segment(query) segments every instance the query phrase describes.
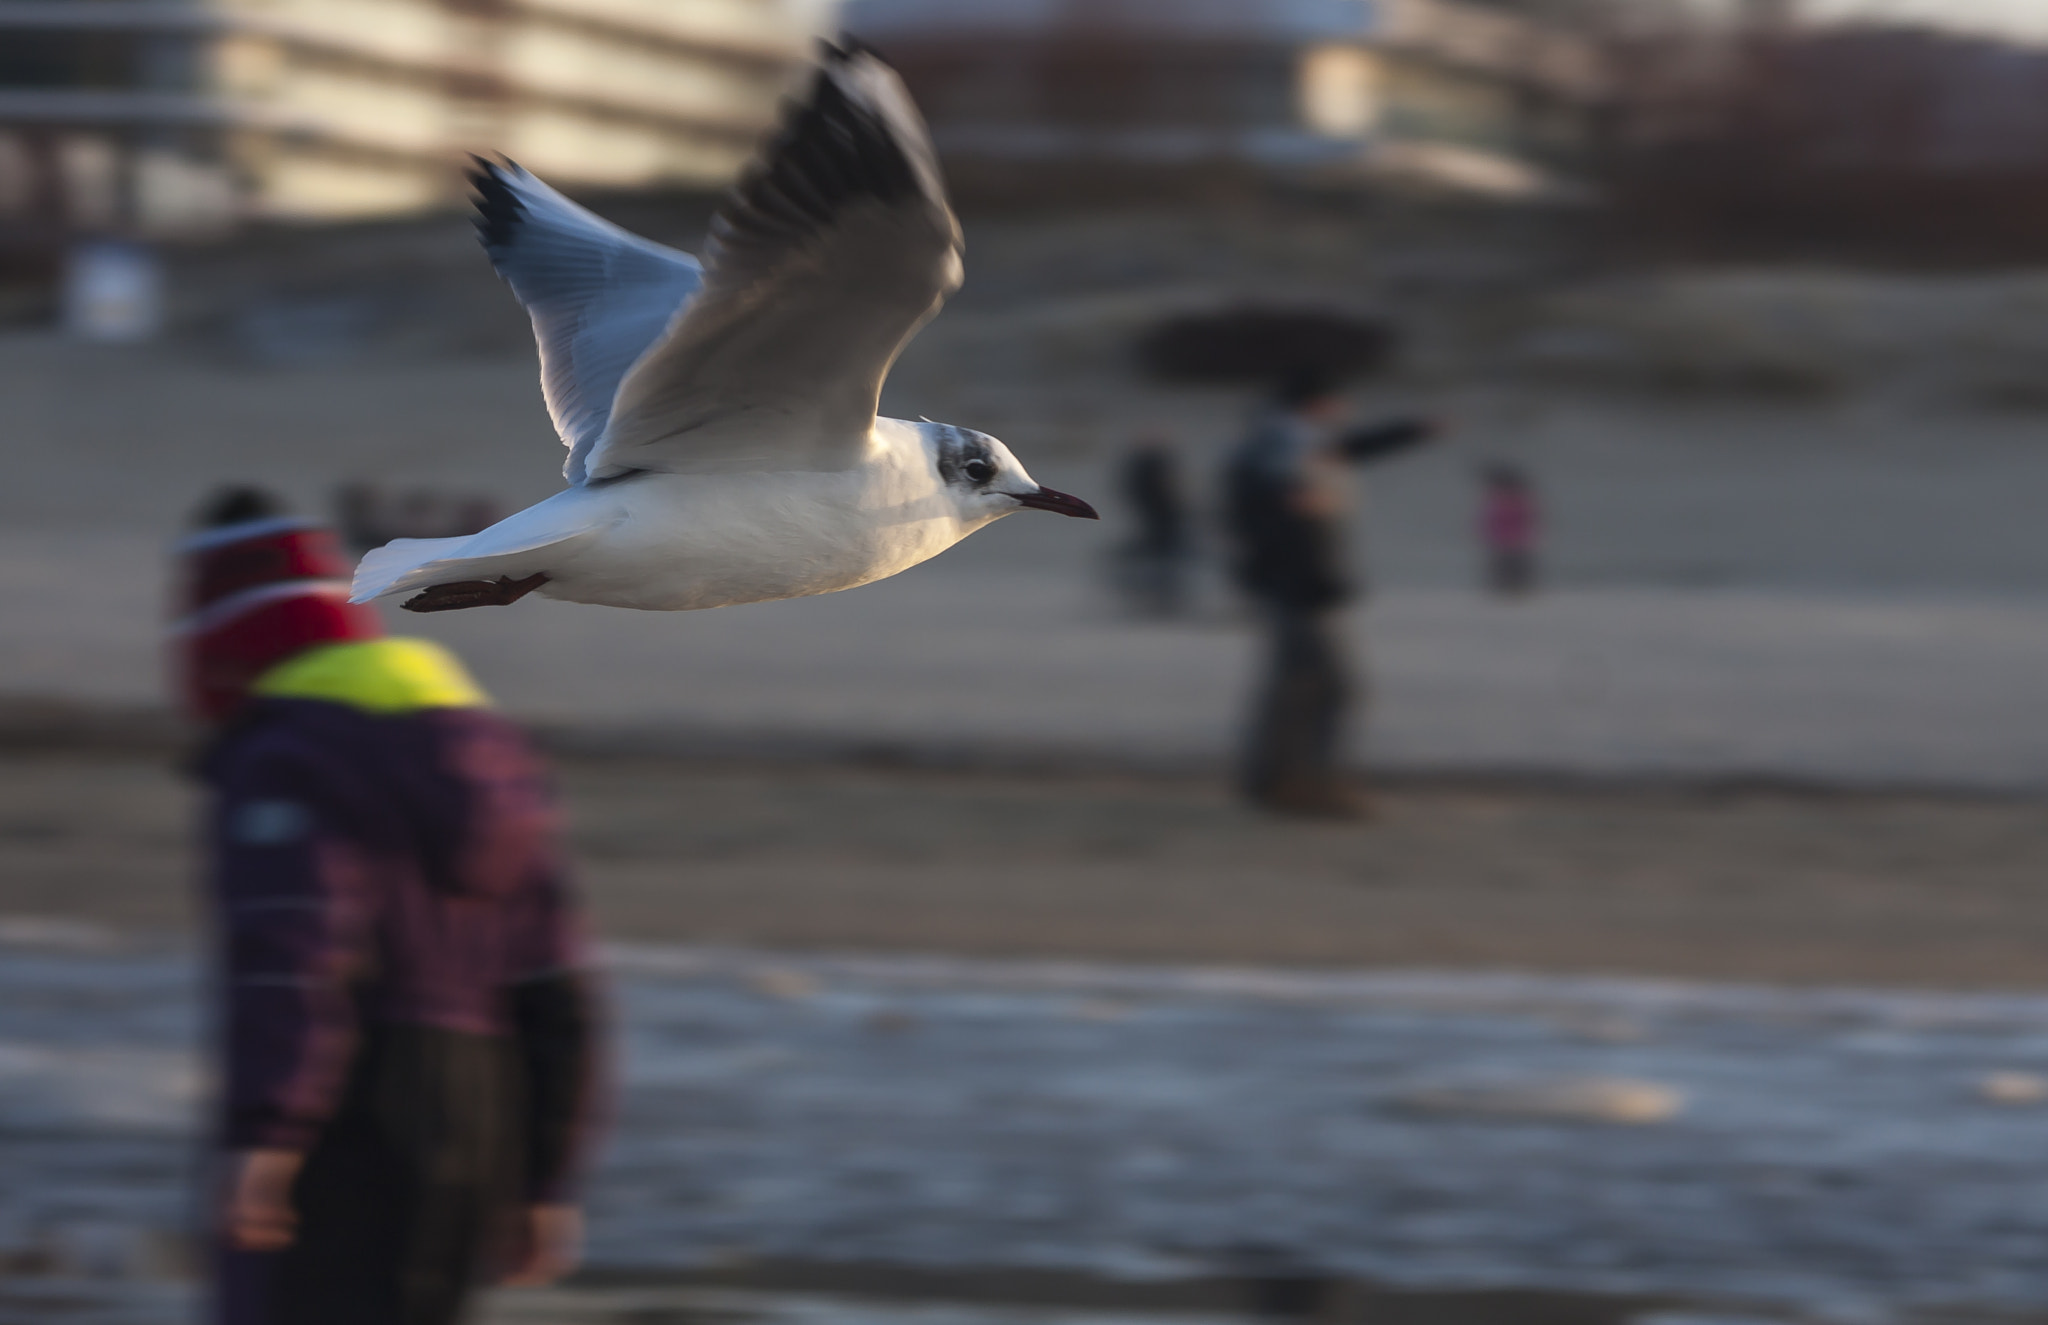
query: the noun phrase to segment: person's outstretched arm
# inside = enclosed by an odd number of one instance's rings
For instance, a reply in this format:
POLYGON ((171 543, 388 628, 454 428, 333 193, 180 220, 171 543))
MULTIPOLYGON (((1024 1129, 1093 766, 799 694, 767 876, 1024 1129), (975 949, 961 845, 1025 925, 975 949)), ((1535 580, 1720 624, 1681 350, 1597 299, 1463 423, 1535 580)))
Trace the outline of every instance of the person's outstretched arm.
POLYGON ((1443 432, 1443 426, 1439 420, 1421 417, 1405 417, 1380 422, 1350 431, 1337 440, 1337 449, 1346 459, 1356 463, 1369 463, 1409 450, 1435 438, 1443 432))

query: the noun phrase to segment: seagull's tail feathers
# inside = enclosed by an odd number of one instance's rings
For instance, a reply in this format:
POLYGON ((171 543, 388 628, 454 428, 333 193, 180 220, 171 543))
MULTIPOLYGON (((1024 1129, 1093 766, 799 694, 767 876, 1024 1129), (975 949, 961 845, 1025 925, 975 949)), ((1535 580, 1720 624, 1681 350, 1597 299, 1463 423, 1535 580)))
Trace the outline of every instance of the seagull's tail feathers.
POLYGON ((434 539, 397 539, 364 555, 352 581, 351 601, 357 603, 441 584, 509 577, 520 580, 537 572, 554 573, 561 563, 622 517, 611 501, 593 502, 587 489, 571 487, 472 536, 434 539))
POLYGON ((361 603, 443 579, 450 581, 465 577, 452 574, 441 575, 442 568, 465 564, 463 560, 450 555, 473 540, 468 536, 425 539, 400 538, 366 553, 358 564, 352 580, 350 602, 361 603))

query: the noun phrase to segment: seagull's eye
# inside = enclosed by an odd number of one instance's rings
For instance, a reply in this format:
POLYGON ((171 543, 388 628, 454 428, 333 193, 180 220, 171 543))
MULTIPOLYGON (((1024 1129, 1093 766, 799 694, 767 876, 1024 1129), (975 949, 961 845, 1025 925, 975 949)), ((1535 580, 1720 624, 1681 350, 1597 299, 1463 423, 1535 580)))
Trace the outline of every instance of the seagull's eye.
POLYGON ((996 471, 995 465, 987 459, 977 458, 967 461, 963 467, 964 474, 973 483, 979 485, 989 482, 995 475, 996 471))

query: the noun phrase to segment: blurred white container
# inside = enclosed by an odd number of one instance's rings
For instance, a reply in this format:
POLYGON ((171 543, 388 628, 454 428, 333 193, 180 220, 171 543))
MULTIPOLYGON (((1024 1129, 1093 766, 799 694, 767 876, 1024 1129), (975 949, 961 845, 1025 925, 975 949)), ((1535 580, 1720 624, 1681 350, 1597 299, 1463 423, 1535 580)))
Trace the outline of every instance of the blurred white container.
POLYGON ((2034 1073, 2018 1071, 1999 1071, 1988 1075, 1979 1082, 1978 1093, 1985 1102, 2008 1107, 2027 1107, 2048 1104, 2048 1078, 2034 1073))
POLYGON ((1424 1087, 1404 1093, 1394 1100, 1396 1107, 1412 1113, 1501 1121, 1567 1122, 1640 1126, 1670 1121, 1684 1110, 1684 1094, 1660 1083, 1628 1079, 1591 1077, 1509 1082, 1463 1083, 1424 1087))
POLYGON ((68 258, 63 294, 63 319, 66 330, 79 339, 103 343, 130 343, 148 340, 160 331, 163 318, 163 282, 160 264, 152 248, 129 242, 100 240, 76 244, 68 258))

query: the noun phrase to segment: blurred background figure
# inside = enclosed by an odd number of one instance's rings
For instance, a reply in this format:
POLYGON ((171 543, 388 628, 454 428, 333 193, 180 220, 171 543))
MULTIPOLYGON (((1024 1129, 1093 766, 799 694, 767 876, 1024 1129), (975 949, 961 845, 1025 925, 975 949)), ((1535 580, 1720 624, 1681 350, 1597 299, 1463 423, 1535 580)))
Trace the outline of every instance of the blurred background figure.
POLYGON ((1276 811, 1318 817, 1357 818, 1368 809, 1361 795, 1343 781, 1340 751, 1344 723, 1360 691, 1343 648, 1338 613, 1356 594, 1346 565, 1347 521, 1355 504, 1347 467, 1387 458, 1430 439, 1440 431, 1434 421, 1404 417, 1340 433, 1349 408, 1332 377, 1308 370, 1285 380, 1227 465, 1225 507, 1239 585, 1257 603, 1269 631, 1268 672, 1255 708, 1241 772, 1241 789, 1252 801, 1276 811))
POLYGON ((187 708, 212 732, 200 769, 211 791, 209 903, 220 939, 221 1173, 217 1219, 217 1319, 227 1325, 438 1325, 456 1320, 473 1288, 491 1278, 544 1283, 574 1263, 580 1227, 573 1189, 591 1124, 597 1021, 578 915, 555 838, 555 809, 541 763, 448 651, 422 640, 385 638, 374 612, 345 602, 347 569, 333 535, 254 489, 231 490, 208 502, 181 548, 185 614, 173 633, 187 708))
POLYGON ((357 555, 397 538, 441 538, 472 535, 497 522, 505 514, 500 504, 487 497, 422 489, 394 493, 370 482, 352 482, 336 488, 333 500, 337 529, 344 543, 357 555))
POLYGON ((1531 479, 1523 469, 1508 462, 1495 462, 1482 469, 1479 531, 1485 554, 1487 588, 1503 597, 1521 597, 1536 590, 1538 575, 1538 547, 1541 531, 1541 512, 1531 479))
POLYGON ((1140 616, 1171 617, 1183 614, 1188 606, 1192 557, 1191 526, 1179 453, 1171 437, 1161 432, 1147 432, 1135 441, 1122 462, 1121 492, 1134 524, 1133 536, 1117 551, 1118 585, 1131 610, 1140 616))

